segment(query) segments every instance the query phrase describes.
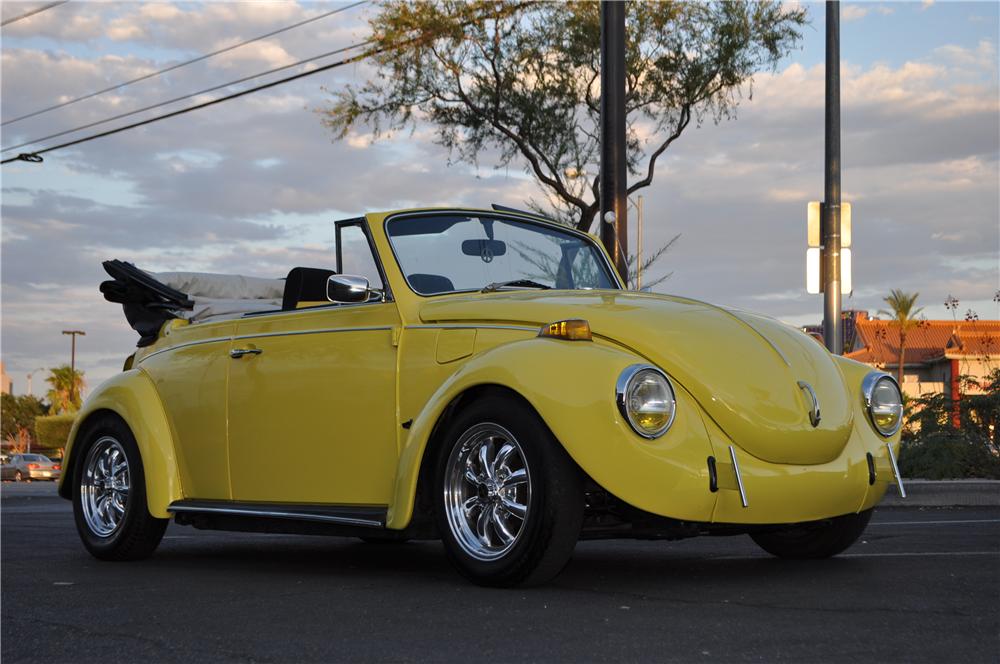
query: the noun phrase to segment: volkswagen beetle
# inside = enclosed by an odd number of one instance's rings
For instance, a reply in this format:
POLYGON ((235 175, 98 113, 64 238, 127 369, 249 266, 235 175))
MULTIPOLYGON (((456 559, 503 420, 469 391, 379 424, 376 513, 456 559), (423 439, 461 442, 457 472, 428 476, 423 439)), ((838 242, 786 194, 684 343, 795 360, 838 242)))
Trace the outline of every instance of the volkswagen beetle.
POLYGON ((283 281, 187 273, 152 274, 117 260, 104 264, 112 278, 100 287, 108 300, 119 303, 141 340, 121 372, 89 396, 70 435, 59 495, 73 501, 76 524, 85 548, 102 560, 145 558, 157 547, 169 519, 199 528, 341 535, 393 542, 438 537, 458 570, 476 583, 498 586, 541 584, 562 570, 580 538, 674 539, 698 535, 746 533, 771 555, 816 559, 841 553, 859 537, 890 482, 904 490, 895 462, 902 414, 901 395, 893 377, 829 353, 806 334, 771 319, 682 297, 627 291, 596 238, 530 214, 494 206, 493 210, 427 209, 373 214, 334 223, 335 244, 328 266, 294 268, 283 281))

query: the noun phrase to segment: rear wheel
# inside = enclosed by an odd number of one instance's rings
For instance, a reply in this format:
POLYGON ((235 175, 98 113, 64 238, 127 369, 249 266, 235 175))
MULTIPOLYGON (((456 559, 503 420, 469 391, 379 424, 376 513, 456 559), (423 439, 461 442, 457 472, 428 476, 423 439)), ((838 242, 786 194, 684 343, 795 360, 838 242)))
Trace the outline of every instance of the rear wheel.
POLYGON ((438 455, 435 485, 436 518, 449 557, 463 575, 481 585, 505 587, 542 584, 557 575, 569 560, 580 533, 584 503, 579 470, 540 419, 524 402, 505 396, 488 396, 468 406, 451 422, 438 455))
POLYGON ((14 476, 15 481, 19 482, 23 481, 23 475, 21 471, 17 471, 14 476))
POLYGON ((129 428, 118 418, 107 416, 94 423, 82 439, 83 444, 74 471, 74 515, 77 528, 84 545, 91 554, 102 560, 134 560, 148 557, 159 544, 168 523, 168 519, 159 519, 150 515, 147 507, 143 467, 138 447, 129 428))
POLYGON ((785 529, 751 534, 752 539, 765 551, 778 557, 790 559, 815 559, 826 558, 839 554, 854 544, 864 531, 872 515, 871 509, 855 514, 849 514, 821 521, 801 524, 785 529))

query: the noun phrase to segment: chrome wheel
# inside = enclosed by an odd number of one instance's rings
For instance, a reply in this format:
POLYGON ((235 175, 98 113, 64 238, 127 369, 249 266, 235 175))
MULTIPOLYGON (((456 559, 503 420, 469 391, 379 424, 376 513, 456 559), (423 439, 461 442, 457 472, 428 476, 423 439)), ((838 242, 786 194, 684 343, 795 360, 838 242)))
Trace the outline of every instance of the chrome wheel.
POLYGON ((105 436, 98 439, 91 447, 86 457, 80 489, 81 503, 84 518, 90 531, 100 537, 109 537, 117 531, 125 516, 131 485, 131 479, 128 462, 124 449, 119 441, 109 436, 105 436))
POLYGON ((521 534, 528 515, 531 493, 531 477, 522 448, 513 435, 505 428, 495 423, 479 423, 467 430, 456 443, 448 459, 444 479, 444 500, 447 523, 457 542, 466 553, 477 560, 490 561, 500 558, 513 548, 521 534))

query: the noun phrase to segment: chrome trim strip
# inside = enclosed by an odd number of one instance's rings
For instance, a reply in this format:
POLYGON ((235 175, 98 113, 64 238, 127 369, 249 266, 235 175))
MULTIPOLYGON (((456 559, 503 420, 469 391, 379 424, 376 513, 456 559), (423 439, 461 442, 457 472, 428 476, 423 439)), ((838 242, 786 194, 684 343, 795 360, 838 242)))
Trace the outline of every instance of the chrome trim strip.
POLYGON ((223 337, 187 342, 171 346, 170 347, 157 350, 144 356, 138 360, 139 364, 150 358, 162 353, 205 344, 220 342, 228 342, 232 341, 232 337, 223 337))
POLYGON ((748 501, 746 495, 734 446, 730 445, 729 448, 730 457, 734 468, 734 471, 740 495, 741 503, 743 508, 748 508, 748 501))
POLYGON ((414 325, 407 325, 403 329, 496 329, 537 332, 544 326, 530 326, 491 324, 418 324, 414 325))
MULTIPOLYGON (((234 321, 254 320, 273 316, 287 314, 304 315, 312 313, 325 312, 347 308, 384 304, 392 304, 394 301, 390 299, 386 301, 378 300, 373 300, 365 302, 351 303, 346 303, 330 302, 313 306, 287 310, 279 309, 268 311, 252 312, 244 313, 239 318, 227 319, 234 321)), ((193 326, 199 323, 192 323, 193 326)))
POLYGON ((170 512, 201 513, 207 512, 243 516, 250 516, 269 517, 322 522, 371 527, 383 527, 384 525, 381 521, 357 518, 279 510, 264 510, 234 506, 230 507, 169 505, 166 510, 170 512))
POLYGON ((886 442, 885 444, 888 451, 888 454, 900 496, 900 497, 905 499, 907 496, 902 476, 898 468, 897 462, 890 442, 886 442))
POLYGON ((385 331, 392 330, 393 326, 364 326, 358 327, 329 328, 279 332, 260 333, 234 336, 233 341, 261 338, 318 334, 346 332, 375 331, 385 331))

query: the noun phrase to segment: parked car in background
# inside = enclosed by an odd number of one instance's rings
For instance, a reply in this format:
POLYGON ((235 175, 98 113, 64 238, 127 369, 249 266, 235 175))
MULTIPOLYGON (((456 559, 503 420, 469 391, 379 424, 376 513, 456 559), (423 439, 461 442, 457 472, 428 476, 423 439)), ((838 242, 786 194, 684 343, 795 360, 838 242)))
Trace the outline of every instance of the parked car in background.
MULTIPOLYGON (((58 480, 61 475, 61 464, 53 461, 45 456, 37 454, 16 454, 11 457, 9 468, 10 479, 17 481, 46 480, 58 480)), ((8 479, 6 469, 4 479, 8 479)))
POLYGON ((426 209, 373 214, 332 224, 335 247, 322 268, 295 267, 284 280, 188 273, 152 275, 122 261, 104 263, 113 280, 100 285, 106 298, 119 304, 141 340, 119 374, 91 393, 70 433, 60 495, 73 501, 77 529, 86 548, 99 559, 140 559, 155 550, 170 519, 200 528, 331 534, 392 541, 440 538, 457 569, 478 584, 501 586, 541 584, 564 568, 579 538, 675 539, 703 535, 747 534, 767 552, 785 558, 833 557, 856 541, 890 483, 903 488, 895 464, 902 413, 900 390, 892 376, 831 354, 799 330, 770 318, 677 296, 627 291, 598 239, 540 217, 499 207, 493 210, 426 209))
POLYGON ((14 471, 9 454, 2 454, 0 457, 0 480, 4 481, 13 480, 13 475, 14 471))

